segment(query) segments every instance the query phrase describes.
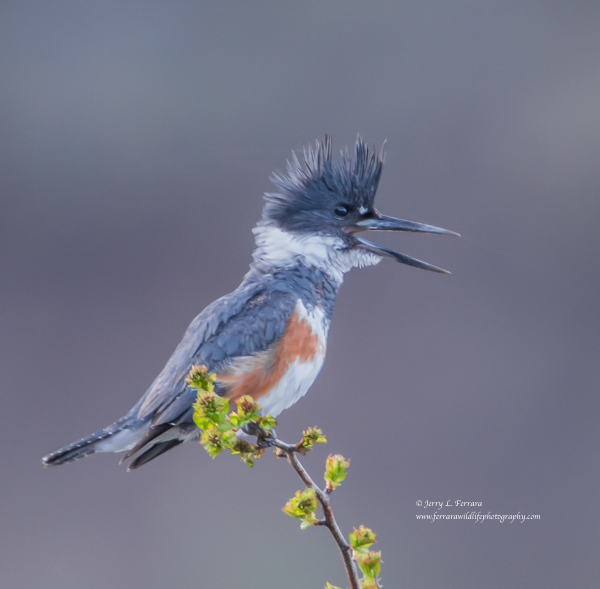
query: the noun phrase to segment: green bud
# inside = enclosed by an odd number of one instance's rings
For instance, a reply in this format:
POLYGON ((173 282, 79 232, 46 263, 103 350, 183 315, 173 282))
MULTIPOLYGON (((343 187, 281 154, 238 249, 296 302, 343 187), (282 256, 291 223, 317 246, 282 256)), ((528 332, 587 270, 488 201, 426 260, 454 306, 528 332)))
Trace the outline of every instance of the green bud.
POLYGON ((246 426, 250 423, 254 423, 268 434, 272 433, 277 422, 273 416, 269 415, 261 416, 260 414, 261 406, 254 401, 251 396, 245 395, 235 400, 237 407, 237 413, 233 413, 229 415, 229 420, 233 428, 237 430, 246 426))
POLYGON ((312 488, 307 488, 303 491, 297 491, 294 497, 287 502, 282 511, 288 515, 302 520, 301 528, 304 529, 309 526, 314 524, 317 520, 315 514, 318 505, 315 490, 312 488))
POLYGON ((245 395, 240 397, 235 400, 237 407, 237 412, 240 416, 257 413, 260 407, 252 397, 248 395, 245 395))
POLYGON ((355 551, 354 557, 358 565, 364 576, 368 579, 374 579, 379 575, 381 567, 381 552, 370 551, 367 553, 356 553, 355 551))
POLYGON ((227 415, 229 408, 229 401, 219 396, 211 391, 199 391, 197 399, 193 406, 194 410, 193 420, 199 428, 204 429, 212 425, 220 426, 227 430, 230 427, 227 420, 227 415))
POLYGON ((312 427, 303 431, 303 437, 298 446, 298 451, 304 454, 311 450, 314 444, 321 443, 326 443, 327 441, 321 429, 316 427, 312 427))
POLYGON ((236 429, 241 429, 249 423, 252 422, 257 422, 260 418, 259 412, 261 408, 249 395, 245 395, 236 399, 235 402, 237 406, 237 414, 232 414, 230 417, 230 421, 233 417, 232 423, 236 429))
POLYGON ((241 421, 239 417, 236 413, 230 413, 228 416, 229 422, 231 425, 232 429, 236 431, 242 427, 241 421))
POLYGON ((228 447, 228 443, 223 432, 219 431, 214 425, 211 425, 203 430, 200 442, 213 459, 223 450, 228 447))
POLYGON ((346 470, 349 466, 350 462, 345 460, 343 456, 339 455, 330 455, 326 461, 326 468, 324 476, 326 483, 326 487, 329 492, 340 486, 341 482, 346 478, 346 470))
POLYGON ((210 391, 214 391, 214 383, 217 377, 215 373, 209 373, 205 365, 197 366, 198 365, 193 365, 185 380, 193 388, 199 390, 210 391))
POLYGON ((339 587, 331 585, 328 581, 324 589, 340 589, 339 587))
POLYGON ((372 532, 372 530, 361 525, 358 529, 354 528, 354 532, 349 534, 350 545, 357 552, 368 553, 368 548, 376 542, 375 540, 376 534, 372 532))
POLYGON ((277 424, 276 419, 272 415, 268 414, 259 418, 257 422, 259 426, 269 434, 273 433, 274 428, 277 424))
POLYGON ((236 438, 229 448, 233 454, 239 454, 242 461, 249 467, 253 467, 255 459, 260 458, 264 453, 264 449, 257 448, 245 440, 240 440, 236 438))
POLYGON ((376 578, 371 578, 365 577, 359 581, 361 589, 380 589, 380 587, 377 582, 376 578))

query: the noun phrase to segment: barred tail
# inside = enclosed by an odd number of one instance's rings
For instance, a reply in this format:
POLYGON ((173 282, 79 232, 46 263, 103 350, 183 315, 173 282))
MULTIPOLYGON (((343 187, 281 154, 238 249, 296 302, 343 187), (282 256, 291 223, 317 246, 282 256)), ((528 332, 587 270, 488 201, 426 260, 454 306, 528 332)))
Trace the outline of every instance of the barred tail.
POLYGON ((42 461, 45 466, 57 466, 86 456, 96 452, 96 444, 107 438, 111 435, 107 429, 103 429, 89 436, 85 437, 80 440, 62 448, 43 457, 42 461))
POLYGON ((111 425, 97 432, 47 455, 42 460, 44 466, 56 466, 99 452, 119 452, 131 449, 143 436, 149 426, 149 421, 140 419, 128 414, 111 425))
POLYGON ((42 459, 44 466, 57 466, 99 452, 127 452, 121 461, 122 462, 139 451, 144 450, 129 466, 128 470, 133 470, 189 439, 194 439, 198 437, 199 431, 192 422, 178 426, 170 424, 162 424, 151 427, 150 419, 140 419, 127 415, 116 422, 104 429, 49 454, 42 459))

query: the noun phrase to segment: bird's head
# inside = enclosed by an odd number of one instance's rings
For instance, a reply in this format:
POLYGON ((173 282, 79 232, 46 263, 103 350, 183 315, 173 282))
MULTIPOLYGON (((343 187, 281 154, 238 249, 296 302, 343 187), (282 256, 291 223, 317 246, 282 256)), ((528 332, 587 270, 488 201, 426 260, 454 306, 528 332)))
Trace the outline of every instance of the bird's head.
POLYGON ((323 141, 317 141, 316 146, 304 150, 303 163, 294 153, 292 160, 287 162, 287 174, 276 173, 271 176, 278 192, 266 194, 262 218, 254 230, 257 246, 253 257, 257 263, 273 267, 288 266, 299 260, 322 269, 341 283, 343 273, 353 268, 376 264, 384 257, 391 257, 399 262, 432 271, 448 273, 442 269, 370 242, 356 234, 366 231, 403 231, 457 235, 459 234, 432 226, 381 215, 373 204, 383 165, 383 148, 378 154, 368 148, 360 137, 356 140, 354 155, 343 153, 340 162, 333 163, 330 137, 326 135, 323 141))

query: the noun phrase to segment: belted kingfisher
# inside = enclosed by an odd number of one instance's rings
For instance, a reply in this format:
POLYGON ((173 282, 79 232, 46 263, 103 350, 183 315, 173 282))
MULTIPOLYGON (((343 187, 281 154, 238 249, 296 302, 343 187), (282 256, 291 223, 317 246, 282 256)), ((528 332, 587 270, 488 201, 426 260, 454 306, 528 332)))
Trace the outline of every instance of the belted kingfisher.
POLYGON ((287 174, 275 173, 271 178, 278 191, 266 194, 262 217, 253 231, 256 244, 250 269, 237 289, 212 303, 193 320, 166 365, 142 397, 126 415, 107 427, 44 457, 44 465, 58 465, 98 452, 126 452, 124 459, 137 455, 127 469, 133 470, 185 441, 198 438, 200 433, 192 418, 197 391, 187 385, 186 378, 193 365, 205 365, 216 374, 215 392, 230 399, 250 394, 262 407, 262 411, 276 416, 297 402, 313 384, 324 362, 328 331, 337 294, 346 272, 353 268, 375 265, 385 257, 419 268, 443 273, 447 271, 373 243, 357 235, 364 231, 403 231, 459 235, 440 228, 381 215, 373 206, 383 164, 383 148, 377 155, 358 137, 353 157, 346 150, 338 163, 332 163, 331 138, 327 136, 313 148, 305 149, 302 164, 294 153, 287 165, 287 174))

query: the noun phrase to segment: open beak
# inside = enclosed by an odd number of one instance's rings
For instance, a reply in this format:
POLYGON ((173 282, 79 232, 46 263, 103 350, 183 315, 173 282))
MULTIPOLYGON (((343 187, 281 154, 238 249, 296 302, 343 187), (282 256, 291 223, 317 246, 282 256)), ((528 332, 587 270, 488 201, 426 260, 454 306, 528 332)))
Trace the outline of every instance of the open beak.
MULTIPOLYGON (((431 233, 455 236, 459 237, 461 236, 457 233, 433 226, 399 219, 382 215, 378 215, 361 221, 352 226, 353 234, 357 232, 366 230, 375 231, 394 231, 431 233)), ((361 248, 377 255, 390 257, 401 263, 423 269, 446 274, 451 273, 443 269, 382 246, 376 244, 354 235, 355 239, 359 242, 361 248)))

